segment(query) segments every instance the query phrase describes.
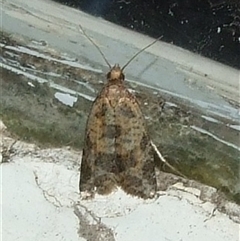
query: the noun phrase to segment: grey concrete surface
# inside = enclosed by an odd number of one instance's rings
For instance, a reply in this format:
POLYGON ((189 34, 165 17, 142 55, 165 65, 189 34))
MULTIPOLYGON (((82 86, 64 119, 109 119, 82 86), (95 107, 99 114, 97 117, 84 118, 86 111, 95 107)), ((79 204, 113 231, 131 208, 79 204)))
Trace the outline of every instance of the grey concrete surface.
MULTIPOLYGON (((100 18, 93 17, 75 9, 70 8, 48 0, 36 0, 28 1, 12 0, 8 1, 4 0, 1 7, 0 17, 2 30, 19 37, 30 40, 43 40, 48 44, 49 48, 53 48, 77 58, 82 63, 87 63, 94 67, 101 68, 105 71, 107 71, 106 65, 95 47, 88 41, 79 28, 79 23, 101 49, 110 63, 118 63, 122 66, 140 49, 150 43, 153 39, 110 23, 100 18)), ((206 109, 235 119, 239 119, 239 112, 226 101, 226 98, 237 103, 239 102, 239 91, 240 71, 194 54, 190 52, 169 44, 159 41, 141 54, 126 68, 125 73, 128 80, 133 80, 148 85, 172 95, 176 95, 195 104, 206 109)))

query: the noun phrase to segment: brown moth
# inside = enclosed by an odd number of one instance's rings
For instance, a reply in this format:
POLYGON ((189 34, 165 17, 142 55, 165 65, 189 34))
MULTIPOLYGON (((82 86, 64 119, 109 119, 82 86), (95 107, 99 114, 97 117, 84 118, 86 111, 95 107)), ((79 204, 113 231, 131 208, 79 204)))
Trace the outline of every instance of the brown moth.
POLYGON ((107 78, 107 83, 100 92, 93 103, 87 122, 85 134, 85 141, 80 172, 80 181, 79 185, 80 191, 92 197, 95 193, 104 194, 109 194, 117 187, 121 187, 126 193, 146 199, 155 197, 156 187, 155 167, 153 155, 153 150, 150 139, 146 130, 145 120, 136 97, 124 86, 124 77, 123 69, 140 53, 157 41, 158 39, 146 47, 136 54, 121 68, 116 64, 112 68, 99 48, 85 33, 81 27, 83 33, 95 46, 99 51, 110 68, 107 78))

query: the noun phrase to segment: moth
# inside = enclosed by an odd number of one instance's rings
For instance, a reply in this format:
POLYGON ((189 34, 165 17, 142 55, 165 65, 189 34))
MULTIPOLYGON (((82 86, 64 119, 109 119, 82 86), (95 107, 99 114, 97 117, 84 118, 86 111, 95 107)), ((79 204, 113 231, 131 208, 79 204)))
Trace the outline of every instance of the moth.
POLYGON ((88 196, 93 197, 95 193, 105 195, 110 193, 119 186, 127 193, 145 199, 155 197, 157 187, 153 150, 149 136, 146 129, 146 123, 139 104, 136 98, 127 88, 124 83, 125 77, 123 71, 125 68, 136 56, 156 42, 159 38, 135 54, 122 68, 116 63, 112 68, 101 51, 98 47, 80 26, 83 33, 94 45, 99 51, 111 70, 107 74, 107 82, 94 101, 88 118, 85 133, 85 138, 80 171, 80 179, 79 186, 80 192, 88 196))

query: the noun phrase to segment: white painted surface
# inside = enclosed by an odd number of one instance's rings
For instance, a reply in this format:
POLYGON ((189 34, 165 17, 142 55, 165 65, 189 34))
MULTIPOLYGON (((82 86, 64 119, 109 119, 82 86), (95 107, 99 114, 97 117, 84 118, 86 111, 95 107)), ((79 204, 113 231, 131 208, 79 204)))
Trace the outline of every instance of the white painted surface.
MULTIPOLYGON (((2 218, 1 222, 3 227, 2 232, 2 241, 13 241, 17 240, 22 241, 34 241, 77 240, 81 240, 77 234, 79 222, 72 209, 65 206, 61 207, 58 207, 49 202, 45 199, 43 191, 36 185, 34 173, 36 170, 37 166, 33 167, 29 162, 29 166, 21 164, 22 160, 18 157, 18 163, 2 164, 1 169, 2 178, 1 182, 2 190, 2 218)), ((45 179, 39 180, 41 181, 48 182, 47 175, 49 170, 45 164, 41 167, 45 174, 45 179)), ((66 169, 59 172, 62 174, 67 171, 66 169)), ((67 183, 64 183, 62 190, 63 191, 67 183)), ((56 178, 55 182, 59 183, 59 179, 56 178)), ((48 192, 49 185, 48 184, 46 192, 48 192)))
MULTIPOLYGON (((45 241, 58 241, 62 240, 71 241, 86 240, 78 235, 80 217, 89 220, 89 232, 93 232, 90 225, 105 225, 112 232, 115 240, 120 241, 130 241, 134 240, 143 241, 167 240, 176 241, 180 240, 189 241, 211 241, 239 241, 239 224, 234 222, 227 215, 216 211, 212 217, 211 214, 216 205, 209 202, 203 202, 199 198, 201 192, 197 188, 185 187, 179 182, 172 186, 166 191, 161 192, 159 197, 154 200, 145 201, 125 194, 123 191, 119 190, 107 196, 97 196, 92 200, 81 200, 78 192, 80 153, 66 149, 40 149, 31 144, 17 142, 13 147, 14 153, 11 157, 9 163, 0 164, 1 175, 0 184, 2 196, 1 202, 2 220, 2 241, 45 241), (83 216, 79 217, 75 215, 74 210, 79 210, 83 216)), ((234 212, 240 212, 240 208, 235 206, 234 212)), ((97 233, 104 232, 97 229, 97 233)), ((4 140, 2 134, 0 139, 4 140)))

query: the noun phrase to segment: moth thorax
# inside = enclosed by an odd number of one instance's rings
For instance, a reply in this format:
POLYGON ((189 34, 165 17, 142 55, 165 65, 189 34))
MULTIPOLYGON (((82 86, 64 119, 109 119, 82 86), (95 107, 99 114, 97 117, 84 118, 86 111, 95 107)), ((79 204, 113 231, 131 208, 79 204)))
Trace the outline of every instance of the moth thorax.
POLYGON ((120 69, 119 65, 114 65, 111 69, 109 73, 107 75, 107 79, 110 80, 124 80, 124 75, 121 68, 120 69))

